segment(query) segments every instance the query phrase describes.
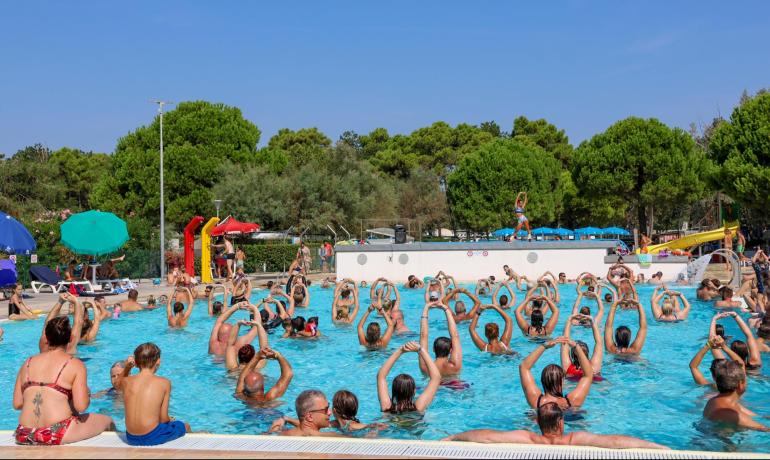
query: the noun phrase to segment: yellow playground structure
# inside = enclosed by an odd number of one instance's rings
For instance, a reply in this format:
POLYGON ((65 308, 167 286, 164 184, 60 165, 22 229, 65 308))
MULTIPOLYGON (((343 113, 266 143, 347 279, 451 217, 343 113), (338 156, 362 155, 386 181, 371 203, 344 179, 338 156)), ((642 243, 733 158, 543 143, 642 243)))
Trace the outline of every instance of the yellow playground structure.
MULTIPOLYGON (((721 240, 725 238, 725 229, 729 229, 733 235, 737 234, 739 227, 739 223, 737 222, 726 223, 726 225, 717 229, 685 236, 665 243, 648 246, 648 253, 652 254, 656 254, 664 250, 674 251, 679 250, 686 251, 700 244, 721 240)), ((639 253, 638 249, 636 252, 639 253)))

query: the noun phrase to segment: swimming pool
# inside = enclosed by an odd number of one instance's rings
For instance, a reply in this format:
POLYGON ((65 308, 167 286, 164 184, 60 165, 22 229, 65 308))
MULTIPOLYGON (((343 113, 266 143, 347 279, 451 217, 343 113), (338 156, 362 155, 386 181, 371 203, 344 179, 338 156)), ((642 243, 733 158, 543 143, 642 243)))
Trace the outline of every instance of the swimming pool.
MULTIPOLYGON (((287 356, 296 373, 280 404, 270 408, 254 408, 232 397, 237 375, 228 375, 221 364, 205 352, 213 319, 207 316, 205 303, 197 302, 189 326, 183 330, 168 330, 164 310, 122 314, 121 319, 104 321, 96 343, 80 346, 79 356, 84 360, 89 370, 88 381, 92 393, 110 387, 109 368, 114 361, 125 359, 140 342, 153 341, 162 348, 162 362, 159 374, 173 380, 170 414, 190 423, 194 430, 221 433, 260 434, 268 428, 272 420, 283 414, 294 415, 293 400, 303 389, 318 388, 325 392, 329 400, 337 389, 350 389, 360 400, 359 418, 365 422, 389 420, 380 414, 376 391, 376 374, 389 353, 408 340, 417 340, 423 292, 401 290, 406 323, 416 334, 395 336, 387 351, 368 352, 358 345, 354 325, 344 327, 331 325, 329 312, 333 290, 311 287, 311 307, 296 314, 320 317, 323 338, 316 340, 281 339, 279 334, 270 334, 270 345, 287 356)), ((680 449, 770 452, 770 437, 765 433, 720 429, 700 419, 709 390, 693 384, 687 363, 705 341, 713 307, 694 300, 694 289, 683 289, 694 307, 686 323, 674 324, 650 322, 648 337, 640 361, 626 362, 606 353, 602 373, 606 380, 594 385, 576 420, 568 421, 567 429, 632 435, 680 449)), ((515 329, 511 345, 521 356, 492 356, 480 353, 471 342, 466 322, 459 325, 464 355, 464 366, 461 379, 470 385, 465 391, 442 387, 422 420, 396 424, 379 436, 399 438, 437 439, 464 430, 482 428, 538 430, 519 384, 518 364, 536 345, 515 329)), ((17 371, 28 354, 18 350, 36 351, 42 320, 19 323, 3 323, 6 333, 0 348, 0 380, 7 386, 0 394, 0 429, 15 429, 19 413, 12 410, 12 387, 17 371)), ((750 378, 744 404, 761 415, 770 415, 770 379, 763 375, 750 378)), ((93 399, 89 410, 112 415, 121 431, 124 427, 122 402, 107 398, 93 399)), ((395 365, 390 377, 406 371, 424 385, 415 354, 408 354, 395 365)), ((562 286, 562 313, 556 335, 560 334, 576 295, 574 285, 562 286)), ((443 314, 432 312, 430 341, 446 333, 443 314)), ((533 371, 537 381, 544 365, 559 362, 558 347, 548 350, 533 371)), ((628 324, 636 332, 636 313, 619 311, 615 325, 628 324)), ((270 362, 265 370, 268 388, 280 374, 276 362, 270 362)), ((593 348, 590 330, 576 327, 572 337, 586 341, 593 348)), ((641 300, 649 313, 650 287, 639 288, 641 300)), ((727 335, 742 337, 732 321, 724 321, 727 335)), ((480 320, 480 334, 486 321, 497 318, 493 312, 486 312, 480 320)), ((763 354, 764 373, 770 367, 770 356, 763 354)), ((265 297, 266 291, 254 291, 253 300, 265 297)), ((701 367, 707 376, 710 360, 708 356, 701 367)), ((368 289, 362 291, 364 309, 368 300, 368 289)), ((567 392, 575 383, 566 382, 567 392)), ((247 315, 238 311, 236 318, 247 315)))

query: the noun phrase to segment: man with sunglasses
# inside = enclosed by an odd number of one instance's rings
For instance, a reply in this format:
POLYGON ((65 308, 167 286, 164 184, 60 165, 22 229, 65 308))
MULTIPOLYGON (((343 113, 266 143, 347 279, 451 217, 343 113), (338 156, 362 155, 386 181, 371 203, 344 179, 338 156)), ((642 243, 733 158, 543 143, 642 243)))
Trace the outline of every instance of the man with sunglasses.
POLYGON ((342 436, 338 433, 332 432, 322 432, 319 430, 330 427, 330 420, 332 413, 330 404, 324 394, 318 390, 305 390, 298 395, 295 402, 295 407, 300 426, 280 433, 284 436, 312 436, 335 437, 342 436))

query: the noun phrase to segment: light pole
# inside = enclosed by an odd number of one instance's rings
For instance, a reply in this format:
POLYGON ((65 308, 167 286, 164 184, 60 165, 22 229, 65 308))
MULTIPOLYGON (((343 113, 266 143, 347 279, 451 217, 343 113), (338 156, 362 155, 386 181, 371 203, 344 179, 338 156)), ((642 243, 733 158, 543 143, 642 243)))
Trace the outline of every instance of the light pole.
POLYGON ((164 194, 164 174, 163 123, 163 107, 168 104, 172 104, 172 102, 159 100, 153 100, 152 102, 158 105, 158 111, 160 118, 160 193, 160 278, 164 280, 166 272, 165 263, 165 237, 164 194))
POLYGON ((219 199, 215 199, 214 202, 216 210, 216 217, 219 218, 219 213, 222 202, 223 201, 219 199))

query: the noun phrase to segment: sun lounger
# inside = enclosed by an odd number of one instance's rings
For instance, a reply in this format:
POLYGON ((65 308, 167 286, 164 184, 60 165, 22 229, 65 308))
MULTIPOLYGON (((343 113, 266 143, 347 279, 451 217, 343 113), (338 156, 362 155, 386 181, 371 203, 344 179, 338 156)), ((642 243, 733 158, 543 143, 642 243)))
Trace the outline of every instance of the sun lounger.
POLYGON ((91 282, 86 280, 69 281, 65 281, 48 267, 39 265, 33 265, 29 271, 32 289, 36 293, 40 293, 42 289, 48 288, 54 293, 58 293, 68 289, 70 285, 81 286, 87 292, 94 292, 91 282))

